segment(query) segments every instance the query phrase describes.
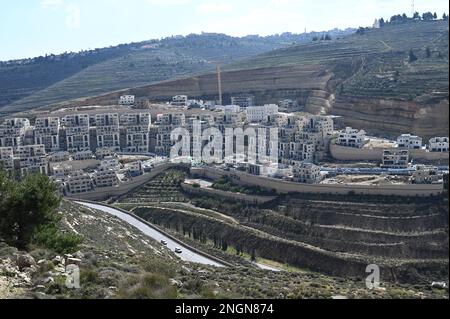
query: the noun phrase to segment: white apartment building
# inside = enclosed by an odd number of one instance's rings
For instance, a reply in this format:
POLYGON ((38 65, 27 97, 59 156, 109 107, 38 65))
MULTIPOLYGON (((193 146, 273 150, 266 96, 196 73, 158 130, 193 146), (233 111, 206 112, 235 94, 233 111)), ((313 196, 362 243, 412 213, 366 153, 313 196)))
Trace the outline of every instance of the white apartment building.
POLYGON ((133 95, 122 95, 124 96, 120 96, 119 103, 119 105, 123 106, 127 106, 134 105, 135 101, 135 96, 133 95))
POLYGON ((46 156, 45 145, 26 145, 17 147, 14 151, 14 159, 18 161, 18 166, 22 175, 28 173, 32 173, 37 172, 48 176, 49 169, 48 168, 48 160, 46 156))
POLYGON ((48 158, 49 162, 61 162, 70 160, 70 153, 65 151, 59 151, 48 155, 48 158))
POLYGON ((0 126, 0 147, 16 147, 24 145, 25 135, 27 130, 30 129, 30 120, 23 118, 10 118, 5 120, 0 126))
POLYGON ((114 148, 107 147, 103 147, 101 148, 97 148, 95 152, 95 155, 97 159, 102 159, 106 157, 113 156, 117 155, 116 154, 116 150, 115 152, 114 148))
POLYGON ((171 139, 171 133, 173 129, 180 127, 185 127, 186 123, 185 113, 166 113, 164 114, 158 114, 155 124, 157 127, 155 153, 159 155, 169 155, 171 147, 174 145, 171 139))
POLYGON ((322 176, 320 172, 320 167, 311 163, 303 162, 302 162, 293 166, 293 179, 295 182, 312 184, 313 183, 318 183, 322 180, 322 176))
POLYGON ((106 187, 110 187, 118 185, 118 180, 116 172, 112 169, 111 169, 104 167, 99 167, 99 169, 95 171, 93 175, 93 179, 95 184, 95 187, 99 188, 106 187))
POLYGON ((442 181, 443 177, 443 175, 438 173, 438 171, 436 167, 427 166, 423 165, 418 165, 412 175, 411 181, 416 184, 429 184, 438 182, 442 181))
POLYGON ((79 151, 75 153, 72 155, 73 159, 73 160, 80 161, 88 160, 93 159, 93 155, 92 151, 88 150, 83 150, 85 151, 79 151))
POLYGON ((274 104, 267 104, 263 106, 250 106, 245 109, 245 111, 247 118, 247 122, 253 122, 251 123, 265 121, 268 116, 277 114, 278 112, 278 105, 274 104))
POLYGON ((101 161, 100 167, 106 169, 112 169, 117 170, 120 168, 120 164, 118 158, 110 156, 106 157, 101 161))
POLYGON ((112 148, 117 151, 120 151, 120 136, 119 121, 119 117, 117 113, 106 113, 102 114, 95 114, 96 133, 97 143, 97 147, 107 147, 112 148))
POLYGON ((151 113, 135 113, 133 114, 124 114, 120 116, 120 125, 122 130, 124 134, 125 140, 122 150, 129 153, 149 153, 149 138, 151 122, 151 113))
POLYGON ((67 191, 70 194, 77 194, 89 192, 93 190, 93 184, 90 175, 80 170, 76 171, 73 171, 67 178, 65 183, 67 191))
POLYGON ((173 97, 171 103, 169 104, 175 107, 187 108, 188 106, 188 96, 184 95, 177 95, 173 97))
POLYGON ((409 134, 401 134, 397 139, 397 143, 399 148, 412 149, 421 149, 422 147, 422 138, 420 137, 409 134))
POLYGON ((383 151, 381 168, 385 168, 398 169, 403 169, 408 168, 409 164, 409 150, 401 149, 397 149, 395 150, 385 150, 383 151))
POLYGON ((241 111, 241 107, 238 105, 227 105, 223 106, 218 106, 217 105, 216 110, 220 110, 222 113, 227 114, 233 114, 238 113, 241 111))
POLYGON ((66 145, 67 151, 71 152, 85 151, 90 150, 90 128, 89 115, 85 114, 71 114, 73 115, 68 115, 62 118, 61 123, 64 129, 66 137, 66 145))
POLYGON ((297 101, 295 101, 291 99, 282 99, 284 100, 280 100, 279 103, 280 108, 287 109, 293 109, 297 107, 298 105, 297 101))
POLYGON ((365 145, 366 134, 364 130, 360 130, 354 129, 350 127, 346 127, 345 129, 340 132, 336 144, 338 145, 357 148, 361 148, 365 145))
POLYGON ((449 138, 447 137, 434 137, 429 140, 428 149, 432 152, 449 152, 449 138))
POLYGON ((241 95, 239 96, 232 96, 231 99, 231 104, 233 105, 237 105, 243 108, 246 108, 250 106, 254 106, 255 104, 255 97, 252 95, 241 95))
POLYGON ((141 160, 136 162, 128 163, 124 165, 124 170, 133 177, 139 176, 143 174, 144 170, 143 169, 141 160))
POLYGON ((13 170, 14 168, 14 156, 13 147, 0 147, 0 169, 9 170, 13 170))
POLYGON ((43 144, 45 147, 47 152, 52 152, 60 150, 60 143, 59 139, 60 135, 60 121, 59 117, 46 117, 44 118, 37 118, 35 122, 34 129, 34 140, 35 144, 43 144))

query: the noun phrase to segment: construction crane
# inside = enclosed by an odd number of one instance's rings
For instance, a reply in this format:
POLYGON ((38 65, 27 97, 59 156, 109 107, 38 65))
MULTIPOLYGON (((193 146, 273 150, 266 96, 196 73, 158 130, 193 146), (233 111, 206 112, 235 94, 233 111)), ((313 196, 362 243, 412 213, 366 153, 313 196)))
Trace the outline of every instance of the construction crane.
POLYGON ((223 105, 222 85, 221 67, 220 64, 217 64, 217 75, 218 83, 219 101, 219 105, 223 105))

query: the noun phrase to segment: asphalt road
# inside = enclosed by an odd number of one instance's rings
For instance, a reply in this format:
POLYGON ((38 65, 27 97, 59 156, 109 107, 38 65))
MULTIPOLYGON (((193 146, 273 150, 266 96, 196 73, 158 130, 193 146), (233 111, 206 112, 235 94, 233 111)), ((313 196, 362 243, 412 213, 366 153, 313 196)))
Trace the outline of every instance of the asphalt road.
POLYGON ((102 211, 109 214, 117 217, 138 229, 148 236, 159 242, 163 240, 167 242, 167 248, 174 252, 176 247, 182 248, 182 253, 176 255, 180 257, 182 260, 219 267, 224 267, 223 265, 215 261, 197 253, 191 250, 186 247, 179 244, 158 231, 143 223, 137 219, 116 209, 98 204, 94 204, 82 202, 75 202, 81 205, 94 209, 102 211))
MULTIPOLYGON (((189 249, 189 248, 174 241, 162 233, 137 219, 132 216, 110 207, 99 204, 88 203, 77 201, 78 204, 94 209, 99 210, 117 217, 138 229, 148 236, 159 242, 163 241, 167 242, 166 247, 175 253, 175 248, 179 247, 182 249, 182 253, 176 253, 181 259, 186 261, 219 267, 224 267, 224 265, 214 260, 199 254, 189 249)), ((270 266, 258 263, 254 263, 258 268, 265 270, 277 272, 281 270, 270 266)))

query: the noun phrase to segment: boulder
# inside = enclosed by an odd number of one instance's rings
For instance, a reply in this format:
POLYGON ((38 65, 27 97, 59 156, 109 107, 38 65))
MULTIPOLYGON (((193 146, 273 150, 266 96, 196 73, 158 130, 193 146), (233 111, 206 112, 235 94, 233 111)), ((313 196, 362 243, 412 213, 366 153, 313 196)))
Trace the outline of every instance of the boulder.
POLYGON ((28 254, 21 254, 16 256, 16 264, 20 270, 24 269, 25 268, 29 268, 32 266, 36 266, 36 262, 32 256, 28 254))
POLYGON ((71 258, 66 258, 65 263, 66 266, 71 265, 73 264, 78 266, 81 265, 82 260, 78 258, 73 258, 73 257, 71 258))

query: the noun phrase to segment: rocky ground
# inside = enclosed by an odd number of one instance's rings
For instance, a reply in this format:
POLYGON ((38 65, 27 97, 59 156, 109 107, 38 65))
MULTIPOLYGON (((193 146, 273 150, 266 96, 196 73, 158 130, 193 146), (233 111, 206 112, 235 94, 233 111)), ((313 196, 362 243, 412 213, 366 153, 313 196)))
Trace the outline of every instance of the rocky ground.
POLYGON ((171 298, 336 298, 342 296, 346 298, 448 298, 448 291, 443 289, 433 289, 429 286, 397 285, 383 285, 378 289, 369 291, 361 280, 330 277, 306 271, 278 272, 264 271, 243 264, 232 268, 217 268, 183 262, 160 244, 148 238, 137 230, 118 219, 65 201, 60 209, 64 217, 61 227, 67 231, 82 235, 84 239, 79 251, 71 255, 58 256, 55 252, 33 246, 29 252, 20 252, 0 242, 0 298, 171 298), (71 289, 66 286, 66 267, 69 263, 80 267, 80 289, 71 289))

